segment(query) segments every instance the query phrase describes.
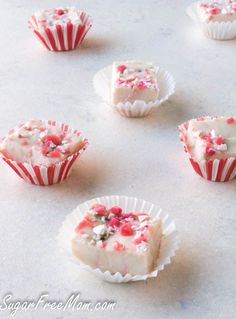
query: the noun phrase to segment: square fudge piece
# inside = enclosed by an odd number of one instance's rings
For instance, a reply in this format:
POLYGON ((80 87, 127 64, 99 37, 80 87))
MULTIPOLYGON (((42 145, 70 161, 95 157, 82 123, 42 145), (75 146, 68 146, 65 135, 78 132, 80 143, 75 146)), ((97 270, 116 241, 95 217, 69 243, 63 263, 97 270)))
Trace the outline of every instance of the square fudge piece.
POLYGON ((109 271, 114 274, 118 272, 124 275, 128 273, 132 275, 143 275, 151 272, 154 270, 159 254, 160 246, 162 235, 162 225, 160 220, 151 218, 148 214, 142 213, 123 213, 121 208, 116 206, 109 209, 99 203, 92 206, 88 212, 76 227, 72 241, 72 253, 84 263, 93 268, 98 268, 102 271, 109 271))
POLYGON ((132 103, 137 100, 142 100, 148 103, 148 102, 157 100, 159 94, 159 90, 157 82, 156 68, 151 64, 138 61, 129 61, 125 62, 113 62, 112 81, 112 87, 111 91, 112 97, 112 102, 115 104, 128 102, 132 103))
POLYGON ((185 139, 187 150, 191 157, 199 161, 213 159, 219 159, 223 158, 236 157, 236 118, 232 117, 227 118, 225 117, 202 117, 204 118, 194 119, 189 121, 186 126, 185 139))
POLYGON ((202 21, 207 22, 219 22, 236 21, 236 0, 222 0, 220 1, 200 1, 198 7, 198 13, 202 21))

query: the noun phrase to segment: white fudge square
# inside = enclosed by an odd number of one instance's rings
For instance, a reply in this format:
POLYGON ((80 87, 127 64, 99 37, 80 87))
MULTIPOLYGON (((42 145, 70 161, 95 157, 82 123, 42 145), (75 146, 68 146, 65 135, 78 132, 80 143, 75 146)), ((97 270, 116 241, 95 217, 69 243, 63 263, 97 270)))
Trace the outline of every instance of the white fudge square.
POLYGON ((236 0, 222 0, 220 1, 200 1, 198 5, 198 14, 202 21, 207 22, 219 22, 236 21, 236 0))
POLYGON ((162 234, 162 225, 160 220, 153 219, 148 215, 143 213, 137 214, 133 213, 123 214, 121 208, 116 206, 109 209, 102 205, 96 203, 88 212, 77 226, 72 241, 72 253, 84 263, 88 265, 94 269, 98 268, 102 271, 109 271, 114 274, 118 272, 124 275, 128 273, 132 275, 144 275, 149 273, 154 270, 155 265, 158 258, 162 234))
POLYGON ((152 64, 139 61, 128 61, 124 62, 113 62, 112 81, 112 86, 111 90, 112 98, 112 102, 115 104, 129 102, 133 103, 134 101, 139 100, 145 101, 146 103, 157 100, 159 94, 159 90, 157 82, 156 68, 152 64))

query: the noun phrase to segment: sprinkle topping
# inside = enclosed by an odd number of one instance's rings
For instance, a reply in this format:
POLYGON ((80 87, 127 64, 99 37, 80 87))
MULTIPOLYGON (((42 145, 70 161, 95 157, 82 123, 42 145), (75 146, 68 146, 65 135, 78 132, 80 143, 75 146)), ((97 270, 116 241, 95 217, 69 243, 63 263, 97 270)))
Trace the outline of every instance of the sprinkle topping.
POLYGON ((122 209, 118 206, 114 206, 109 209, 104 205, 100 204, 94 204, 75 229, 75 232, 81 234, 82 239, 88 241, 89 245, 95 246, 105 249, 110 249, 118 251, 122 251, 131 246, 140 252, 145 250, 144 248, 148 246, 148 233, 149 227, 153 222, 149 215, 142 213, 122 213, 122 209), (111 239, 111 244, 109 244, 109 239, 111 239))
POLYGON ((55 8, 48 9, 41 11, 36 12, 34 15, 37 21, 38 26, 43 29, 48 28, 54 28, 58 25, 66 25, 69 23, 78 24, 82 22, 82 12, 77 9, 73 7, 66 7, 64 8, 55 8))
POLYGON ((211 20, 215 17, 220 15, 231 16, 236 12, 236 0, 227 0, 218 2, 217 1, 209 2, 202 1, 200 4, 200 8, 202 9, 204 13, 205 19, 210 21, 211 20))
POLYGON ((131 63, 126 65, 122 64, 121 64, 117 66, 118 75, 116 79, 116 83, 115 83, 117 87, 128 87, 134 90, 141 90, 152 89, 157 91, 159 90, 157 84, 156 71, 153 65, 149 64, 133 63, 131 63))

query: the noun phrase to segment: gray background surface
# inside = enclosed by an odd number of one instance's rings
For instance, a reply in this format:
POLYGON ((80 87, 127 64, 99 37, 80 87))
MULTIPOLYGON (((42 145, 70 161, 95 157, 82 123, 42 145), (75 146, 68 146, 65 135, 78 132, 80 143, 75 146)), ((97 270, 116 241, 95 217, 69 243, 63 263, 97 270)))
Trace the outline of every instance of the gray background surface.
MULTIPOLYGON (((31 118, 54 119, 65 122, 81 130, 90 141, 90 145, 79 161, 70 178, 62 184, 50 187, 37 187, 21 181, 5 163, 0 162, 0 228, 1 232, 0 251, 0 299, 8 292, 12 292, 15 299, 37 299, 42 292, 48 292, 51 300, 66 300, 73 291, 81 292, 81 298, 90 300, 113 299, 118 302, 114 312, 49 311, 37 310, 17 313, 16 318, 174 318, 189 319, 234 318, 236 309, 235 244, 236 220, 235 216, 236 196, 236 181, 225 183, 213 183, 205 181, 194 173, 179 141, 177 125, 188 119, 201 115, 235 115, 236 79, 235 41, 222 42, 212 41, 201 36, 185 13, 185 8, 191 1, 164 0, 154 1, 117 1, 113 0, 93 1, 58 1, 1 0, 0 57, 0 137, 17 123, 31 118), (121 194, 140 197, 157 204, 175 219, 181 238, 181 248, 171 264, 153 280, 121 285, 106 283, 79 269, 59 253, 55 239, 59 227, 67 214, 81 202, 94 197, 112 194, 121 194), (173 73, 177 83, 176 95, 148 118, 132 119, 123 118, 101 102, 93 91, 92 78, 96 71, 116 60, 134 59, 136 58, 154 62, 173 73), (75 5, 88 11, 94 19, 94 24, 80 50, 62 53, 51 53, 42 47, 27 28, 27 19, 37 9, 60 4, 75 5)), ((9 311, 0 312, 0 318, 9 318, 9 311)))

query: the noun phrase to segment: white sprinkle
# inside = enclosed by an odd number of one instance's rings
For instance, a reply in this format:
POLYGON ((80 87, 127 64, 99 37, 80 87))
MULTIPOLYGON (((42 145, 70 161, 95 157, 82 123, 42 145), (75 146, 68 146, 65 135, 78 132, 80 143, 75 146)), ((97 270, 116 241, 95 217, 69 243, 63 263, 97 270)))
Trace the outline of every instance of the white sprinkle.
POLYGON ((138 217, 139 221, 142 222, 149 219, 149 216, 147 215, 141 215, 139 216, 138 217))
POLYGON ((102 224, 97 226, 96 225, 93 229, 93 232, 98 235, 101 235, 107 232, 107 228, 106 225, 102 224))
POLYGON ((227 145, 226 144, 223 144, 219 145, 214 145, 214 147, 216 150, 223 151, 227 151, 227 145))
POLYGON ((82 234, 81 237, 86 239, 87 238, 89 237, 89 234, 82 234))

